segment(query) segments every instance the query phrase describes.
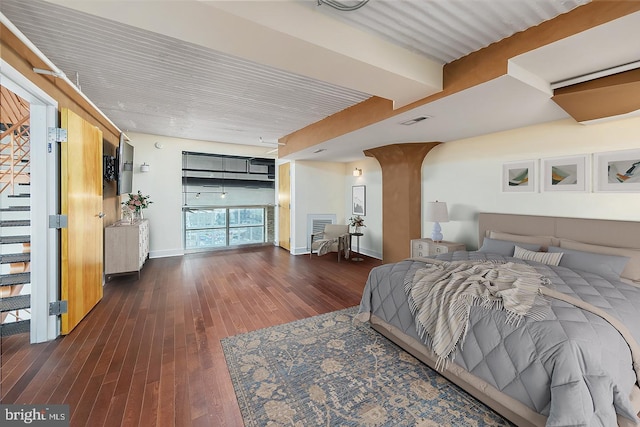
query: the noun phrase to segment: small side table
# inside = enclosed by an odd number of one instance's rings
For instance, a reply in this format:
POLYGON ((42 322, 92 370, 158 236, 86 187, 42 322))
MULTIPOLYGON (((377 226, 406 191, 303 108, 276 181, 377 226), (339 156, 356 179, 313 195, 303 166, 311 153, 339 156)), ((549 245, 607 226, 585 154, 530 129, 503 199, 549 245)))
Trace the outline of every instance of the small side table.
MULTIPOLYGON (((359 240, 362 235, 363 237, 363 233, 359 232, 355 232, 353 233, 349 233, 350 235, 350 248, 351 246, 351 239, 354 235, 356 237, 357 241, 357 254, 360 255, 359 240)), ((352 261, 363 261, 363 258, 359 256, 357 257, 351 257, 352 261)))
POLYGON ((424 238, 422 239, 415 239, 411 240, 411 257, 424 257, 463 250, 466 250, 466 246, 462 243, 450 242, 447 241, 435 242, 428 238, 424 238))

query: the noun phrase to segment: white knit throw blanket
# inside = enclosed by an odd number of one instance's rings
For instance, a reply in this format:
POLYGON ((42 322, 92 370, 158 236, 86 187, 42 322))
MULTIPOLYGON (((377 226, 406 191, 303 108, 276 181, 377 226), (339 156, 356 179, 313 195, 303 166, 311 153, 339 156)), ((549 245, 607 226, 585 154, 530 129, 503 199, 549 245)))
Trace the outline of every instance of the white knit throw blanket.
POLYGON ((318 256, 325 255, 331 251, 331 247, 334 243, 338 243, 338 250, 343 250, 344 254, 343 255, 345 259, 349 259, 349 247, 345 240, 345 237, 341 236, 342 237, 338 237, 327 239, 319 239, 314 241, 319 243, 318 248, 318 256))
POLYGON ((425 335, 429 338, 433 350, 437 356, 436 370, 446 368, 448 361, 453 359, 457 344, 463 342, 466 334, 471 306, 478 305, 487 309, 504 310, 507 314, 507 322, 517 324, 524 317, 529 317, 535 320, 543 320, 548 310, 549 302, 541 298, 536 301, 541 286, 548 283, 547 279, 528 265, 509 262, 501 264, 485 261, 474 262, 464 261, 447 262, 433 259, 427 261, 426 267, 417 271, 413 277, 405 279, 405 290, 408 296, 410 308, 415 318, 418 332, 424 341, 425 335))

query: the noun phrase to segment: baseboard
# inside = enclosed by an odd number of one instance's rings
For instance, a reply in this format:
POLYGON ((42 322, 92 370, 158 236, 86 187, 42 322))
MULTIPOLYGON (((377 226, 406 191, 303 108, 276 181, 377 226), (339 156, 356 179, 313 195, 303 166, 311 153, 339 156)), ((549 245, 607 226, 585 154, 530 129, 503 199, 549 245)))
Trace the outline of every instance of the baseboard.
MULTIPOLYGON (((168 250, 150 251, 149 258, 160 258, 176 256, 183 256, 185 253, 183 249, 171 249, 173 250, 168 250)), ((382 254, 380 253, 361 248, 361 253, 369 257, 382 260, 382 254)), ((309 250, 305 246, 300 248, 294 248, 291 252, 291 254, 296 255, 309 255, 309 250)))
POLYGON ((373 258, 377 259, 382 260, 382 254, 374 251, 371 251, 367 249, 361 248, 360 250, 362 254, 367 256, 373 258))
MULTIPOLYGON (((382 254, 380 253, 361 248, 360 250, 363 255, 373 258, 377 259, 382 260, 382 254)), ((309 253, 309 249, 307 248, 296 248, 290 252, 294 255, 308 255, 309 253)), ((352 254, 354 253, 353 251, 352 254)))
POLYGON ((184 254, 184 250, 182 249, 172 249, 170 250, 169 250, 150 251, 149 258, 160 258, 178 256, 183 256, 184 254))

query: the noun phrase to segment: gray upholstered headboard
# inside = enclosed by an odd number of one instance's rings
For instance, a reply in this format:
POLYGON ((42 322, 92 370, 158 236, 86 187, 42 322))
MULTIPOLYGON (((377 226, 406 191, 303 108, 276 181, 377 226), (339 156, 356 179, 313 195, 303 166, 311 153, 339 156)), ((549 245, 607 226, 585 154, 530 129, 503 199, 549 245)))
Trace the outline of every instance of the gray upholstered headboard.
POLYGON ((479 246, 481 246, 487 230, 491 230, 523 235, 538 236, 552 236, 591 244, 640 250, 640 222, 592 219, 507 214, 487 213, 479 213, 479 246))
MULTIPOLYGON (((558 246, 576 249, 583 249, 575 246, 577 242, 611 248, 622 248, 622 253, 618 254, 631 258, 625 271, 630 273, 626 275, 636 282, 640 282, 640 221, 624 221, 541 216, 508 214, 482 213, 479 216, 479 248, 489 231, 494 231, 525 236, 550 236, 558 239, 558 246)), ((609 253, 605 251, 601 253, 609 253)))

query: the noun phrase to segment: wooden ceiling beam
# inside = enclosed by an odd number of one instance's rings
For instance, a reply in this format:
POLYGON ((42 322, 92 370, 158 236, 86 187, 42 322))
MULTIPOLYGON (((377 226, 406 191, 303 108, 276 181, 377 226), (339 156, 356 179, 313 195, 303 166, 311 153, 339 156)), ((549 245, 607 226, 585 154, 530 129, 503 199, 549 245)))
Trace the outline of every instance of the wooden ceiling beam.
POLYGON ((443 77, 443 91, 420 100, 401 108, 394 109, 391 101, 382 98, 374 97, 283 137, 278 141, 287 144, 279 147, 278 155, 281 158, 294 153, 399 114, 489 81, 506 74, 509 59, 532 50, 563 39, 630 14, 640 11, 640 1, 624 1, 594 0, 589 3, 502 40, 445 65, 443 77))
POLYGON ((552 99, 578 122, 583 122, 627 114, 640 110, 640 69, 636 69, 561 88, 555 90, 552 99))

